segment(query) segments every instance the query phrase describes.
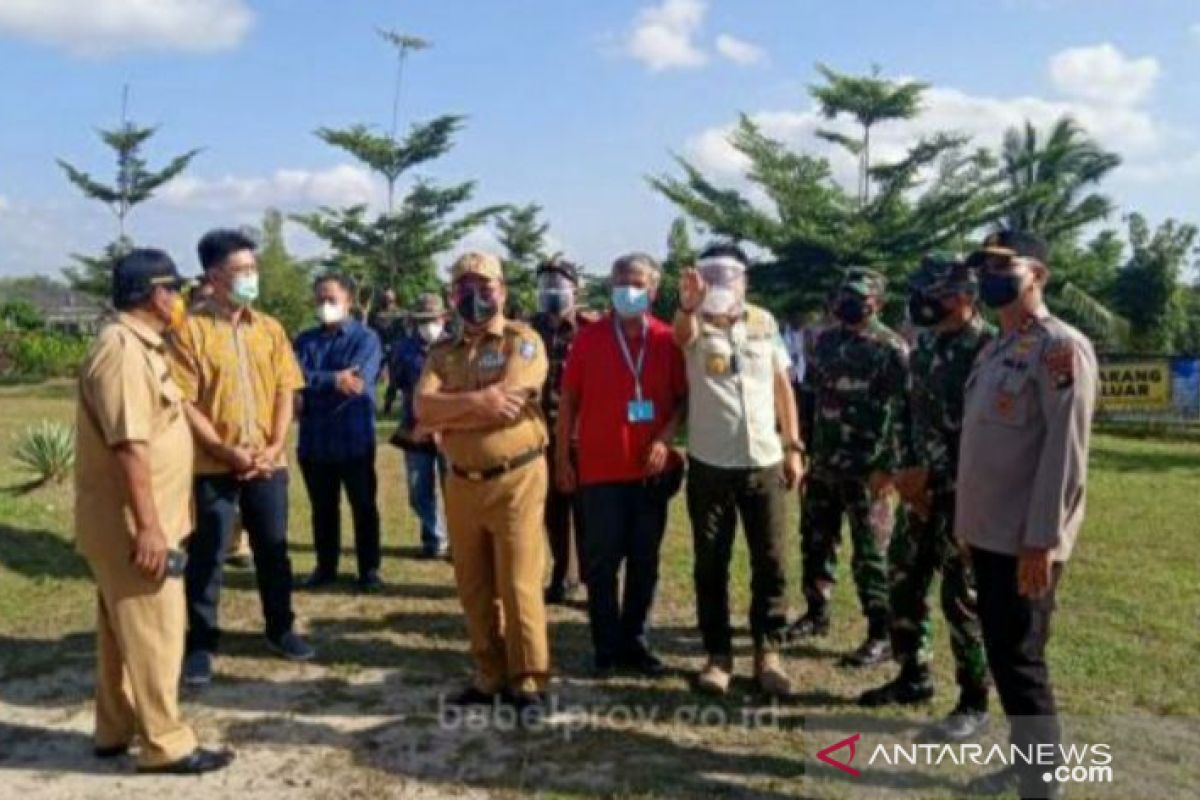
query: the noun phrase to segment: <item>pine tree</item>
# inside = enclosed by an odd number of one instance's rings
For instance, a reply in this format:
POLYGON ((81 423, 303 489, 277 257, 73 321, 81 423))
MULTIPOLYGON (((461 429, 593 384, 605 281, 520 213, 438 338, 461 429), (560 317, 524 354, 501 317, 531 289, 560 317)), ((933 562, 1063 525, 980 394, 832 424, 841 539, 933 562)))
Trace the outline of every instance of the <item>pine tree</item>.
POLYGON ((313 320, 313 295, 311 289, 312 265, 295 259, 288 252, 283 235, 283 217, 277 210, 269 209, 264 216, 261 231, 255 231, 259 246, 257 259, 261 285, 261 296, 257 304, 260 308, 278 319, 287 331, 293 336, 313 320))
POLYGON ((495 216, 504 207, 494 206, 459 214, 459 208, 470 201, 476 187, 473 180, 442 188, 426 178, 418 178, 398 204, 395 195, 400 180, 415 168, 441 157, 453 147, 454 135, 461 129, 463 117, 448 114, 413 126, 404 138, 397 137, 400 80, 407 53, 430 46, 423 40, 383 30, 382 37, 397 50, 400 65, 393 102, 393 124, 390 134, 379 134, 362 124, 340 129, 323 128, 317 131, 318 138, 348 153, 383 180, 388 190, 386 211, 375 214, 364 204, 338 209, 323 207, 316 212, 293 217, 332 247, 337 266, 357 276, 365 298, 380 296, 385 288, 393 288, 402 304, 414 302, 420 293, 437 289, 436 256, 452 248, 460 239, 495 216))
POLYGON ((200 150, 194 149, 173 158, 161 169, 151 170, 143 156, 144 146, 157 131, 157 127, 140 127, 128 120, 126 112, 128 92, 126 88, 121 124, 118 128, 98 131, 100 138, 115 153, 117 168, 114 182, 108 185, 62 159, 56 159, 69 181, 87 197, 101 202, 111 210, 117 221, 117 238, 98 256, 72 255, 78 266, 62 270, 73 289, 107 299, 111 293, 111 274, 117 260, 132 248, 133 242, 127 232, 127 219, 135 207, 150 199, 158 189, 184 172, 200 150))
POLYGON ((669 231, 667 243, 667 255, 662 264, 662 274, 658 295, 654 307, 655 314, 663 319, 672 319, 678 306, 678 289, 680 276, 683 270, 692 266, 697 254, 692 246, 687 221, 681 217, 674 220, 669 231))
POLYGON ((508 314, 513 317, 536 312, 536 267, 546 259, 546 237, 550 224, 539 219, 542 209, 538 204, 529 204, 509 209, 497 219, 496 225, 499 241, 504 252, 503 265, 508 296, 508 314))

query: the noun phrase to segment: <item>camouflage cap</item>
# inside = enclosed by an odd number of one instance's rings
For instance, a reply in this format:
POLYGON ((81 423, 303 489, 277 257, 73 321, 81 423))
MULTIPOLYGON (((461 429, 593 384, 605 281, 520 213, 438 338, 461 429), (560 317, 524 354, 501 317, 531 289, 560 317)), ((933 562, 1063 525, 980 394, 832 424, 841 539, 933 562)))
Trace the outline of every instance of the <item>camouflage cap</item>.
POLYGON ((457 281, 468 275, 477 275, 492 280, 503 281, 503 273, 500 260, 494 255, 480 251, 469 251, 461 256, 454 264, 451 271, 451 281, 457 281))
POLYGON ((444 303, 440 295, 433 293, 425 293, 420 295, 410 312, 410 317, 416 321, 430 320, 439 318, 445 315, 446 311, 444 303))
POLYGON ((846 270, 839 290, 853 292, 867 298, 873 297, 880 298, 884 295, 886 288, 886 279, 880 272, 864 267, 850 267, 846 270))
POLYGON ((942 251, 937 251, 925 255, 916 271, 909 278, 908 286, 910 291, 917 291, 931 295, 963 293, 975 294, 978 284, 976 270, 969 266, 960 254, 942 251))

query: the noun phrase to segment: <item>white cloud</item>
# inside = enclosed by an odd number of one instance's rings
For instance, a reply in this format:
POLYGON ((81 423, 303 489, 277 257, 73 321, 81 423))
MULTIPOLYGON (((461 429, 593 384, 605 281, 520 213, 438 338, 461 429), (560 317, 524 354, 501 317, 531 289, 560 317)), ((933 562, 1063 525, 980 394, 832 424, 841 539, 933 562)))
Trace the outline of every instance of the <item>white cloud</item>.
POLYGON ((752 43, 727 34, 722 34, 717 37, 715 45, 717 52, 725 58, 739 65, 748 66, 763 62, 766 57, 765 51, 760 47, 752 43))
POLYGON ((707 3, 703 0, 662 0, 660 5, 648 7, 641 10, 625 43, 625 53, 655 72, 671 69, 683 69, 700 67, 707 63, 709 57, 697 44, 695 40, 707 13, 707 3))
POLYGON ((169 50, 201 52, 229 49, 241 43, 254 21, 254 15, 244 0, 3 0, 0 4, 0 31, 63 48, 76 55, 96 56, 138 50, 169 50))
POLYGON ((0 194, 0 215, 7 211, 11 208, 11 203, 6 196, 0 194))
MULTIPOLYGON (((972 95, 957 89, 932 87, 925 93, 923 111, 917 119, 885 123, 872 131, 872 160, 879 164, 900 159, 916 139, 944 130, 969 135, 974 145, 998 148, 1006 129, 1024 124, 1027 119, 1042 130, 1064 115, 1072 115, 1093 136, 1105 146, 1125 156, 1150 157, 1163 140, 1163 128, 1143 109, 1125 107, 1109 108, 1078 101, 1048 99, 1030 96, 1007 98, 972 95)), ((854 185, 858 161, 841 148, 815 136, 818 129, 831 128, 854 136, 858 131, 847 121, 827 121, 815 107, 806 111, 766 110, 750 115, 766 134, 804 151, 828 158, 836 180, 849 188, 854 185)), ((702 131, 688 140, 683 151, 701 170, 745 187, 744 175, 748 164, 745 156, 732 147, 727 137, 734 128, 733 123, 702 131)))
POLYGON ((1051 78, 1055 86, 1066 95, 1102 105, 1123 106, 1136 105, 1149 95, 1161 74, 1161 68, 1157 60, 1151 57, 1129 58, 1112 44, 1105 43, 1093 46, 1067 49, 1052 57, 1049 68, 1051 78))
POLYGON ((195 208, 211 210, 260 212, 269 206, 286 210, 325 205, 337 207, 382 202, 382 189, 366 169, 353 165, 343 164, 321 171, 297 169, 279 169, 269 176, 259 177, 226 176, 212 180, 185 175, 165 186, 158 196, 164 203, 177 208, 195 208))

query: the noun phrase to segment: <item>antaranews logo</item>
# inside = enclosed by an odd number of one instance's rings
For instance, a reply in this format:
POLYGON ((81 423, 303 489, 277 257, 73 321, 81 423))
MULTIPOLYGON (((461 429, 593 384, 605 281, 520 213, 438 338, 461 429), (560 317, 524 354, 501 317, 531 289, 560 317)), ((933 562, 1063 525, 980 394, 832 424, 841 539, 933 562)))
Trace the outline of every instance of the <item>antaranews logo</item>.
POLYGON ((857 743, 861 737, 861 733, 857 733, 819 751, 816 755, 820 761, 836 768, 854 777, 860 777, 862 772, 851 766, 856 754, 857 743), (843 749, 848 747, 849 753, 844 761, 833 758, 831 754, 843 749))

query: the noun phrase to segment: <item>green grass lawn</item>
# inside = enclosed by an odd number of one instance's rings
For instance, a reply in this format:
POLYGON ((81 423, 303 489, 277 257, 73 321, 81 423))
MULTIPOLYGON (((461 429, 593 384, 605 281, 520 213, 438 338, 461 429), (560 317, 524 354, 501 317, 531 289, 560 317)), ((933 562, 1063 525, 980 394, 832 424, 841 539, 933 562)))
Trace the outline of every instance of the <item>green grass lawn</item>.
MULTIPOLYGON (((319 796, 368 796, 401 785, 434 786, 434 793, 472 787, 503 796, 849 796, 846 782, 807 769, 803 755, 818 739, 806 734, 867 720, 851 702, 858 692, 891 676, 891 667, 853 673, 835 667, 836 655, 856 645, 863 632, 844 558, 836 594, 834 632, 816 645, 788 651, 799 697, 784 709, 779 731, 720 724, 678 724, 666 718, 604 726, 572 736, 551 733, 523 738, 495 732, 450 734, 437 729, 436 696, 457 686, 470 671, 449 565, 415 560, 418 532, 406 509, 399 454, 384 446, 380 458, 386 593, 366 598, 345 589, 296 595, 297 611, 322 653, 316 666, 297 667, 272 660, 262 651, 257 598, 249 572, 229 571, 221 614, 229 635, 214 687, 185 706, 204 735, 233 742, 242 751, 283 754, 303 747, 315 754, 306 766, 319 796)), ((1062 587, 1049 656, 1062 708, 1071 715, 1161 715, 1200 718, 1200 581, 1197 570, 1200 505, 1200 443, 1126 439, 1100 435, 1093 445, 1088 521, 1062 587)), ((93 589, 86 568, 71 549, 71 489, 62 485, 24 494, 0 491, 0 702, 15 708, 86 712, 92 655, 93 589)), ((672 715, 700 701, 689 691, 688 674, 700 665, 699 639, 694 630, 690 535, 682 505, 677 501, 664 547, 662 577, 655 613, 656 642, 674 671, 658 681, 622 678, 603 685, 588 677, 589 648, 585 613, 578 609, 553 609, 550 630, 562 701, 594 707, 634 704, 672 715)), ((19 431, 41 418, 69 421, 74 417, 70 384, 0 388, 0 488, 24 483, 8 456, 19 431)), ((733 582, 742 679, 719 707, 733 714, 758 705, 750 685, 745 620, 749 592, 745 548, 739 544, 733 582)), ((947 642, 939 629, 935 667, 941 691, 931 707, 871 714, 870 723, 896 728, 947 712, 955 698, 947 642)), ((307 499, 298 479, 291 491, 293 559, 298 576, 313 568, 307 499)), ((799 550, 793 501, 789 569, 794 611, 799 611, 799 550)), ((0 771, 5 747, 28 728, 6 728, 0 713, 0 771)), ((953 789, 931 784, 927 797, 953 796, 953 789)), ((258 775, 259 790, 274 784, 258 775)))

